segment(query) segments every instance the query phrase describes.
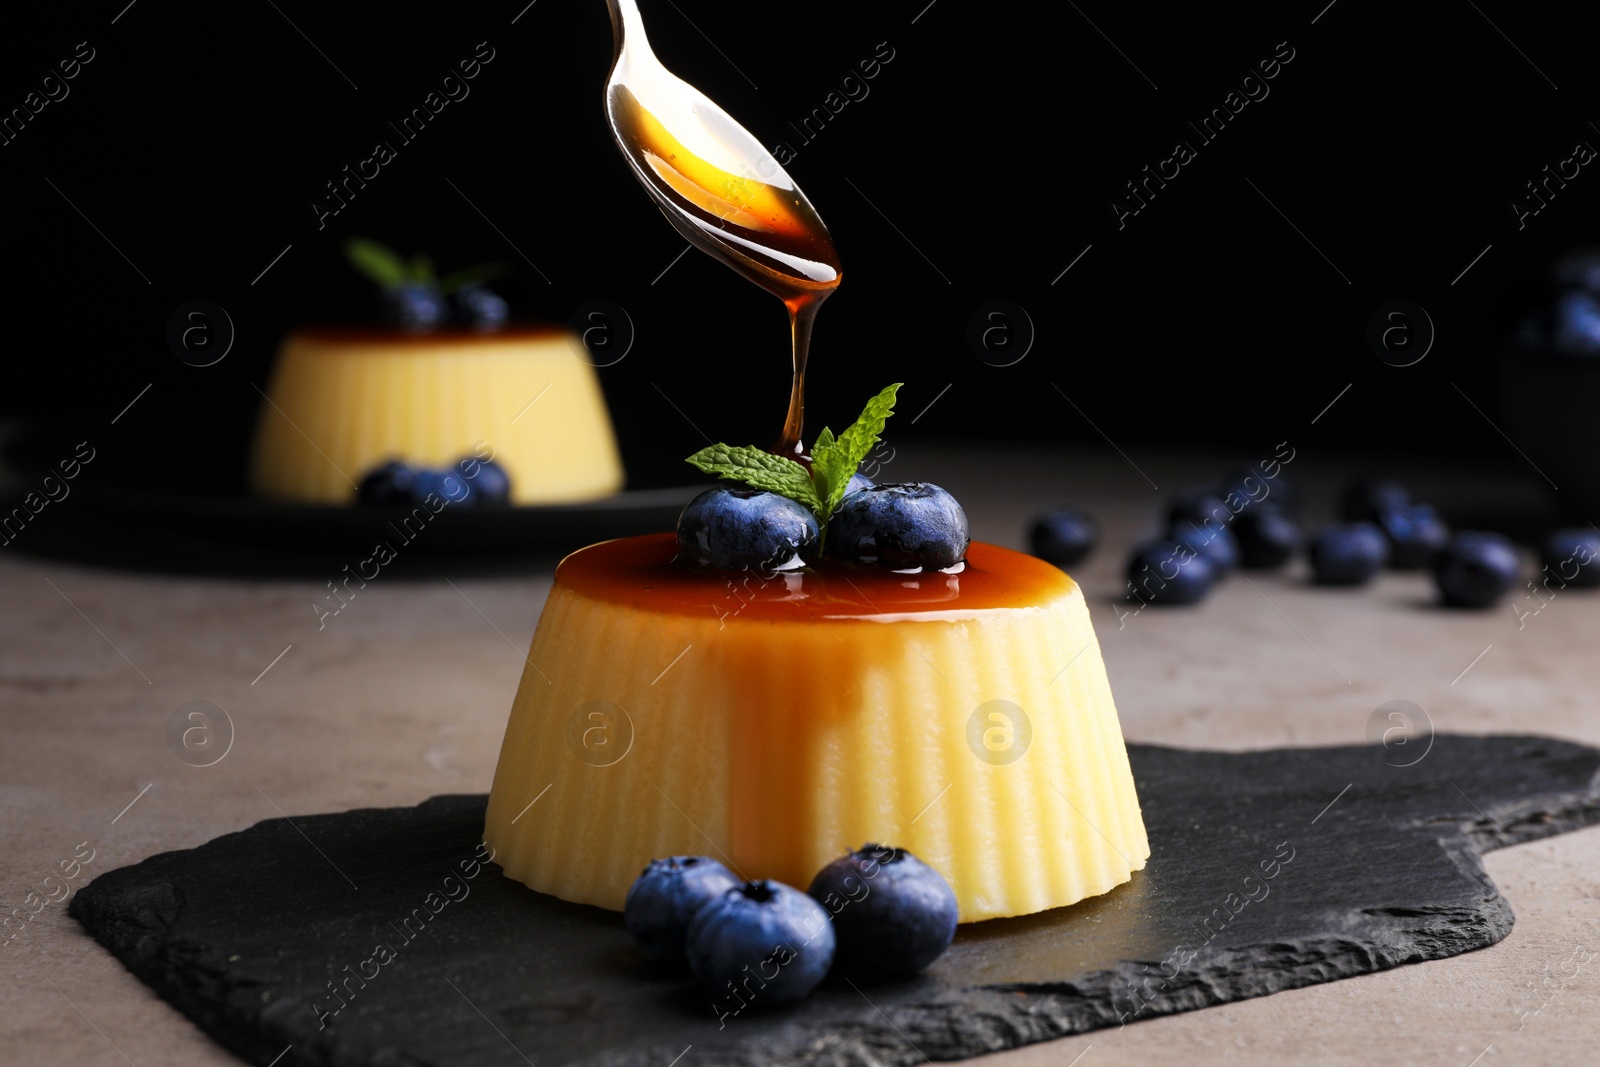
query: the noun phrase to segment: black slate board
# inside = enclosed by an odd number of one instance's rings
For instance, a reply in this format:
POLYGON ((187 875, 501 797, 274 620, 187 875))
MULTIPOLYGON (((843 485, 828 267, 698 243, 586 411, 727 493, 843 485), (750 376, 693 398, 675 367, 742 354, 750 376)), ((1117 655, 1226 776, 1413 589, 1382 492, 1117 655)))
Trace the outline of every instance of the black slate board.
POLYGON ((1035 916, 965 926, 947 954, 917 979, 867 985, 833 978, 801 1005, 724 1017, 673 968, 645 962, 612 913, 536 894, 486 866, 469 880, 458 867, 480 844, 484 796, 439 796, 419 806, 271 820, 188 851, 164 854, 100 876, 73 899, 70 912, 132 971, 223 1044, 253 1063, 353 1065, 512 1064, 667 1064, 692 1045, 686 1064, 903 1064, 958 1058, 1459 953, 1493 944, 1509 932, 1514 916, 1481 867, 1482 852, 1600 822, 1600 750, 1544 738, 1438 736, 1425 758, 1405 768, 1382 746, 1221 753, 1129 746, 1153 851, 1148 868, 1108 895, 1035 916), (342 1010, 330 996, 329 979, 345 981, 342 1010), (382 941, 394 958, 365 964, 382 941))

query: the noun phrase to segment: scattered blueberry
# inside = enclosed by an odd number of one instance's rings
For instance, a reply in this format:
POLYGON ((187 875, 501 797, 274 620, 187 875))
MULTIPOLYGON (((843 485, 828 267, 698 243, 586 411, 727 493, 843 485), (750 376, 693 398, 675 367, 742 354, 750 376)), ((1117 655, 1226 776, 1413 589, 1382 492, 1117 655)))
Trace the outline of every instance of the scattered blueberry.
POLYGON ((1410 492, 1399 482, 1389 479, 1370 479, 1354 483, 1347 490, 1342 502, 1341 513, 1344 519, 1351 522, 1381 523, 1384 515, 1412 504, 1410 492))
POLYGON ((1087 512, 1075 506, 1063 506, 1042 513, 1036 517, 1030 530, 1030 540, 1032 555, 1063 568, 1074 565, 1086 558, 1096 545, 1099 535, 1099 523, 1087 512))
POLYGON ((708 857, 677 856, 651 861, 629 889, 624 906, 624 925, 634 940, 652 956, 659 959, 685 959, 685 939, 690 923, 701 908, 726 891, 741 885, 739 879, 722 864, 708 857))
POLYGON ((684 946, 693 973, 707 991, 719 997, 734 997, 758 1005, 787 1003, 805 997, 826 975, 835 955, 836 935, 827 911, 811 897, 790 886, 765 879, 729 889, 701 908, 689 926, 684 946))
POLYGON ((883 483, 846 496, 829 523, 828 554, 838 559, 902 570, 916 569, 937 570, 948 568, 963 561, 970 540, 968 522, 964 511, 950 494, 932 483, 883 483))
POLYGON ((1430 504, 1410 504, 1388 511, 1378 521, 1389 542, 1390 550, 1388 566, 1398 570, 1416 570, 1426 567, 1435 553, 1448 542, 1450 530, 1430 504))
POLYGON ((1267 569, 1279 567, 1291 559, 1300 544, 1302 536, 1300 526, 1279 508, 1270 505, 1251 509, 1240 516, 1231 529, 1239 544, 1241 566, 1251 569, 1267 569))
POLYGON ((1566 586, 1583 589, 1600 586, 1600 534, 1588 526, 1556 530, 1541 545, 1541 561, 1545 571, 1566 586))
POLYGON ((1353 586, 1367 583, 1383 568, 1388 556, 1388 544, 1381 530, 1369 521, 1323 527, 1309 544, 1309 555, 1315 581, 1320 584, 1353 586))
POLYGON ((1217 524, 1228 525, 1235 520, 1235 512, 1229 508, 1222 495, 1210 487, 1192 487, 1179 491, 1168 504, 1167 523, 1172 528, 1189 521, 1203 526, 1210 520, 1217 524))
POLYGON ((412 503, 424 504, 431 495, 450 504, 471 506, 475 503, 472 485, 458 473, 451 471, 422 469, 415 472, 412 488, 412 503))
POLYGON ((878 483, 858 472, 852 475, 846 487, 846 495, 875 486, 878 483))
POLYGON ((457 469, 471 487, 475 505, 481 507, 509 505, 511 485, 509 476, 501 465, 491 460, 480 460, 474 457, 466 457, 458 462, 457 469))
POLYGON ((359 503, 365 505, 398 506, 412 503, 412 489, 415 478, 414 470, 400 461, 389 461, 372 470, 363 477, 358 487, 357 498, 359 503))
POLYGON ((801 557, 810 554, 819 539, 819 527, 811 511, 797 502, 776 494, 752 489, 717 486, 700 494, 685 507, 678 520, 678 541, 681 559, 722 569, 772 571, 791 570, 801 565, 801 557))
POLYGON ((505 299, 483 284, 466 284, 453 294, 452 301, 456 319, 471 326, 478 331, 492 331, 504 327, 509 318, 509 307, 505 299))
POLYGON ((1585 290, 1573 290, 1558 296, 1551 311, 1551 324, 1550 345, 1555 351, 1564 355, 1586 357, 1600 355, 1600 296, 1585 290))
POLYGON ((1431 567, 1444 604, 1461 607, 1488 607, 1496 601, 1516 583, 1519 573, 1519 559, 1510 539, 1496 532, 1464 531, 1456 534, 1434 557, 1431 567))
POLYGON ((425 332, 433 330, 446 320, 448 310, 445 299, 434 285, 423 283, 406 283, 383 289, 382 298, 386 321, 408 332, 425 332))
POLYGON ((933 962, 952 942, 958 921, 958 904, 954 892, 942 875, 907 851, 869 844, 832 862, 815 876, 807 892, 833 915, 840 964, 864 964, 887 974, 902 976, 917 973, 933 962))
POLYGON ((1127 569, 1129 596, 1145 603, 1162 604, 1192 604, 1201 601, 1209 591, 1216 578, 1215 568, 1204 557, 1186 545, 1170 540, 1158 540, 1143 544, 1133 551, 1127 569))
POLYGON ((1175 524, 1168 532, 1169 539, 1185 545, 1201 555, 1211 564, 1218 579, 1238 568, 1240 561, 1240 546, 1230 527, 1217 525, 1214 521, 1203 525, 1193 520, 1186 520, 1175 524))
POLYGON ((1297 485, 1281 472, 1271 478, 1256 468, 1243 468, 1223 481, 1220 490, 1222 498, 1233 514, 1240 515, 1268 503, 1291 515, 1299 512, 1299 493, 1297 485))

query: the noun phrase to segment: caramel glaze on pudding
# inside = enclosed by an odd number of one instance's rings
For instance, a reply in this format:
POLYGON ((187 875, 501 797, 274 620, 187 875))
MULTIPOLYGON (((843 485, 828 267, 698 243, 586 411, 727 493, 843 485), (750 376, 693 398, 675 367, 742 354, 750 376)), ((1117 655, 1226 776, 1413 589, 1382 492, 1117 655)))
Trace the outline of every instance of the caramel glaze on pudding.
POLYGON ((960 573, 904 574, 831 562, 773 577, 678 565, 675 535, 659 534, 591 545, 562 561, 535 635, 506 733, 484 830, 508 876, 565 899, 620 910, 629 885, 650 858, 674 854, 711 854, 749 878, 771 877, 803 888, 824 864, 866 841, 884 841, 908 849, 943 873, 957 893, 962 921, 1031 913, 1106 892, 1143 866, 1149 852, 1120 728, 1082 592, 1069 576, 1038 558, 975 542, 960 573))
POLYGON ((640 609, 694 615, 710 611, 716 600, 728 599, 719 607, 738 612, 740 619, 807 621, 832 618, 863 618, 913 613, 923 619, 940 610, 952 610, 964 615, 987 610, 1025 607, 1071 592, 1076 584, 1060 569, 1034 557, 984 543, 972 543, 960 573, 903 573, 824 561, 803 570, 765 577, 743 572, 695 569, 675 563, 679 545, 674 534, 663 533, 603 542, 568 556, 560 565, 557 578, 579 594, 640 609))

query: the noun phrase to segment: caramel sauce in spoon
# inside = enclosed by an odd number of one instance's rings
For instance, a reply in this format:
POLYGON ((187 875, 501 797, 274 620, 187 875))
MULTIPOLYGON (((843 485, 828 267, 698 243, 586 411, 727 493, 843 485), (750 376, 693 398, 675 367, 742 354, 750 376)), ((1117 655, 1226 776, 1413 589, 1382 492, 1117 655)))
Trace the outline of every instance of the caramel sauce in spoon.
POLYGON ((650 50, 636 0, 608 0, 614 33, 614 60, 605 91, 605 107, 612 134, 636 177, 669 220, 689 242, 781 299, 789 311, 793 373, 787 413, 781 436, 771 451, 798 457, 802 452, 805 371, 813 322, 818 308, 840 283, 841 267, 828 230, 798 185, 760 142, 708 97, 667 70, 650 50))

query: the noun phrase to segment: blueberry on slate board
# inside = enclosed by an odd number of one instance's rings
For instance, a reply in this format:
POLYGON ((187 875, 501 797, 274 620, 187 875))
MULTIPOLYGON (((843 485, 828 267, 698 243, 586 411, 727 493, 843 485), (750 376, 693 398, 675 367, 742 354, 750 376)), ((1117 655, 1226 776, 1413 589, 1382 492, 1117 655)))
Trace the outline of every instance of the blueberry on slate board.
POLYGON ((934 570, 949 568, 964 559, 970 538, 966 513, 949 493, 932 483, 883 483, 847 495, 829 521, 827 552, 832 558, 902 570, 919 569, 934 570))
POLYGON ((1566 587, 1581 589, 1600 587, 1600 533, 1589 527, 1576 527, 1556 530, 1547 537, 1541 546, 1541 558, 1544 574, 1558 582, 1557 588, 1566 587))
POLYGON ((1491 606, 1517 582, 1520 564, 1515 548, 1509 539, 1496 532, 1464 531, 1456 534, 1434 557, 1432 567, 1434 577, 1444 603, 1449 606, 1481 608, 1491 606))
POLYGON ((857 472, 852 475, 846 487, 846 495, 868 488, 874 487, 877 483, 863 474, 857 472))
POLYGON ((695 497, 679 516, 677 533, 681 559, 722 569, 776 571, 793 569, 801 565, 801 557, 810 553, 818 540, 819 528, 813 513, 803 505, 777 494, 752 489, 717 486, 695 497))
POLYGON ((1416 570, 1427 566, 1434 554, 1449 541, 1450 530, 1430 504, 1409 504, 1389 510, 1377 521, 1389 541, 1390 551, 1388 567, 1398 570, 1416 570))
POLYGON ((1278 508, 1269 504, 1249 510, 1239 516, 1231 529, 1239 544, 1241 566, 1248 569, 1269 569, 1281 566, 1291 559, 1299 547, 1302 536, 1299 524, 1278 508))
POLYGON ((363 476, 358 486, 357 497, 358 503, 365 505, 400 506, 411 504, 415 470, 400 461, 390 461, 379 466, 363 476))
POLYGON ((1368 521, 1323 527, 1310 542, 1308 550, 1315 581, 1320 584, 1353 586, 1367 583, 1383 568, 1388 556, 1388 543, 1380 529, 1368 521))
POLYGON ((685 945, 688 960, 697 979, 708 992, 757 1006, 782 1004, 803 998, 826 976, 835 956, 836 936, 827 911, 808 895, 792 887, 764 879, 729 889, 702 907, 689 925, 685 945))
POLYGON ((1351 522, 1381 523, 1384 516, 1390 512, 1406 507, 1412 503, 1410 492, 1400 483, 1392 479, 1366 479, 1352 484, 1345 492, 1341 505, 1341 514, 1344 519, 1351 522))
POLYGON ((1030 546, 1033 555, 1059 567, 1072 566, 1086 558, 1096 545, 1099 535, 1099 524, 1086 510, 1070 505, 1064 505, 1041 513, 1034 519, 1029 534, 1030 546))
POLYGON ((869 843, 829 864, 816 875, 807 892, 832 914, 837 941, 837 960, 846 966, 861 964, 890 975, 911 975, 926 968, 951 944, 958 922, 958 902, 952 888, 940 873, 906 851, 869 843))
POLYGON ((1127 570, 1128 596, 1148 604, 1176 605, 1198 603, 1208 593, 1216 578, 1215 569, 1206 559, 1185 545, 1169 540, 1157 540, 1142 544, 1132 551, 1127 570))
POLYGON ((741 885, 740 880, 720 862, 704 856, 676 856, 652 860, 628 890, 624 910, 624 926, 637 943, 657 959, 685 959, 685 941, 688 927, 701 908, 726 891, 741 885))

